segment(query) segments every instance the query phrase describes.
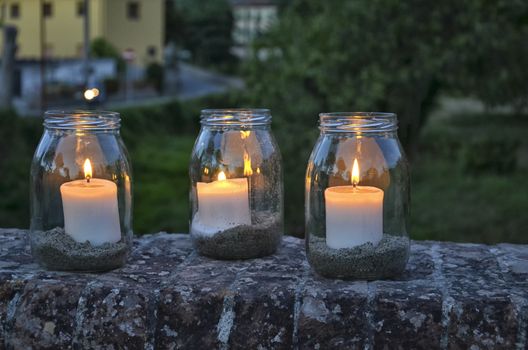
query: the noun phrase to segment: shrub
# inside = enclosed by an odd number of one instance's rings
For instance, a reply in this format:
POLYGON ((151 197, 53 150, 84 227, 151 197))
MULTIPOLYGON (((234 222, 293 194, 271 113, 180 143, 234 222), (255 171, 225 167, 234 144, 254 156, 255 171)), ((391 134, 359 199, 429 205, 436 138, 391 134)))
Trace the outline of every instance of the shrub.
POLYGON ((118 72, 125 72, 126 64, 117 48, 110 43, 110 42, 103 38, 97 38, 92 41, 91 46, 91 54, 96 58, 112 58, 116 60, 118 72))
POLYGON ((116 78, 106 78, 103 83, 104 83, 105 90, 107 94, 108 95, 117 93, 119 91, 120 83, 118 79, 116 78))
POLYGON ((21 118, 11 111, 0 111, 0 174, 2 174, 2 178, 0 182, 0 221, 3 227, 29 227, 29 198, 27 186, 28 186, 29 172, 32 156, 42 132, 42 119, 38 118, 21 118))
POLYGON ((514 139, 502 138, 481 138, 469 141, 464 143, 464 146, 461 152, 461 161, 464 170, 472 174, 488 173, 507 174, 513 173, 516 169, 517 165, 517 153, 519 146, 519 141, 514 139))
POLYGON ((123 121, 122 123, 121 132, 127 147, 132 148, 141 143, 140 138, 147 136, 165 134, 173 135, 194 134, 197 132, 199 125, 198 120, 200 116, 192 113, 187 108, 183 108, 181 103, 175 100, 164 104, 139 107, 124 108, 119 110, 123 121))
POLYGON ((174 40, 180 45, 191 52, 194 60, 198 63, 208 65, 222 65, 231 61, 232 57, 230 50, 233 43, 232 39, 233 17, 228 0, 179 0, 175 2, 176 7, 168 9, 167 20, 171 22, 168 28, 179 28, 181 33, 178 36, 174 31, 169 29, 169 37, 174 40))
POLYGON ((158 93, 163 93, 164 77, 164 67, 160 63, 154 62, 148 64, 146 68, 146 80, 155 88, 158 93))

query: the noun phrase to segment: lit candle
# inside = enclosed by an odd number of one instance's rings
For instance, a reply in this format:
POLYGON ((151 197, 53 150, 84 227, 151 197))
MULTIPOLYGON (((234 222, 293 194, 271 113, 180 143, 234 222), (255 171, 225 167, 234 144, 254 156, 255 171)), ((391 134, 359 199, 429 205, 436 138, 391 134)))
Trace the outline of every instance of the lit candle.
POLYGON ((206 235, 213 235, 218 232, 240 225, 247 225, 251 224, 251 219, 249 207, 248 182, 246 178, 226 179, 225 172, 220 172, 218 176, 218 180, 210 183, 197 182, 198 211, 193 220, 193 228, 206 235))
POLYGON ((359 182, 359 168, 357 160, 355 158, 352 173, 352 186, 340 186, 330 187, 325 190, 326 224, 326 243, 328 247, 336 249, 345 248, 350 248, 370 242, 375 245, 381 241, 383 233, 383 203, 384 191, 378 188, 367 186, 358 186, 359 182))
POLYGON ((65 183, 60 186, 64 214, 65 232, 71 236, 75 241, 82 243, 88 241, 95 246, 101 245, 108 242, 113 243, 117 242, 121 239, 121 235, 117 197, 117 187, 115 183, 111 181, 102 179, 92 178, 92 168, 89 159, 85 159, 84 168, 85 180, 77 180, 65 183))

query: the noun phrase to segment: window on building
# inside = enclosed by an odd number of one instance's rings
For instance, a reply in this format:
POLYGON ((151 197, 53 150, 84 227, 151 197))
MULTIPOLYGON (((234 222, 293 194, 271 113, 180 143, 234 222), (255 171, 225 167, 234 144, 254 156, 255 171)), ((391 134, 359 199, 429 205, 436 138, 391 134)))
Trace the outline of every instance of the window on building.
POLYGON ((134 20, 138 20, 140 17, 140 6, 138 2, 136 1, 129 1, 127 5, 127 15, 128 19, 134 20))
POLYGON ((54 14, 52 14, 53 10, 52 4, 49 2, 47 2, 43 4, 42 12, 44 17, 50 17, 54 14))
POLYGON ((12 3, 10 7, 10 15, 11 19, 18 19, 20 16, 20 5, 17 3, 12 3))
POLYGON ((157 48, 154 46, 152 45, 147 48, 147 53, 150 58, 155 58, 157 54, 157 48))
POLYGON ((85 12, 85 2, 83 1, 78 1, 77 4, 76 12, 78 17, 80 17, 84 16, 85 12))

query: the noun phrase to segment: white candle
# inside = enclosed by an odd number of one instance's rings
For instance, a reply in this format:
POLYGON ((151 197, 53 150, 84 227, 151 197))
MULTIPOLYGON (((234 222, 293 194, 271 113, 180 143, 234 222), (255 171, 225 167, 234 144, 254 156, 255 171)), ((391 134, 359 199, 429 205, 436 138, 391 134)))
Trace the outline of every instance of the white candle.
POLYGON ((328 247, 336 249, 345 248, 350 248, 370 242, 375 245, 381 241, 383 234, 383 203, 384 191, 378 188, 367 186, 356 186, 359 181, 359 168, 355 159, 352 175, 353 186, 340 186, 330 187, 325 190, 326 228, 326 242, 328 247))
POLYGON ((85 180, 77 180, 65 183, 60 186, 64 214, 65 232, 71 236, 75 241, 82 243, 88 241, 95 246, 101 245, 108 242, 113 243, 117 242, 121 239, 121 235, 117 197, 117 187, 115 183, 111 181, 102 179, 91 178, 91 166, 89 160, 85 161, 85 180))
POLYGON ((213 235, 218 232, 240 225, 251 225, 251 219, 249 206, 248 183, 246 178, 226 179, 225 174, 221 171, 217 180, 210 183, 197 182, 198 211, 195 216, 192 223, 193 229, 205 235, 213 235))

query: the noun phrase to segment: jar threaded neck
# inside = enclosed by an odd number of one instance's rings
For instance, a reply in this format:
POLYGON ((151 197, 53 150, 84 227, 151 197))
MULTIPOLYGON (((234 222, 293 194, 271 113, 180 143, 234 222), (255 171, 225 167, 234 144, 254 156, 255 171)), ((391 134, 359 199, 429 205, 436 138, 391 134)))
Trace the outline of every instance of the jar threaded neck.
POLYGON ((213 126, 252 126, 269 125, 271 122, 271 115, 269 109, 206 109, 202 110, 200 119, 202 125, 213 126))
POLYGON ((43 125, 48 129, 71 130, 112 130, 119 129, 121 120, 120 115, 118 112, 104 111, 72 110, 72 111, 53 110, 45 112, 43 125))
POLYGON ((398 130, 398 122, 396 114, 383 112, 336 112, 332 113, 320 113, 319 127, 322 131, 335 132, 364 133, 369 133, 392 132, 398 130))

